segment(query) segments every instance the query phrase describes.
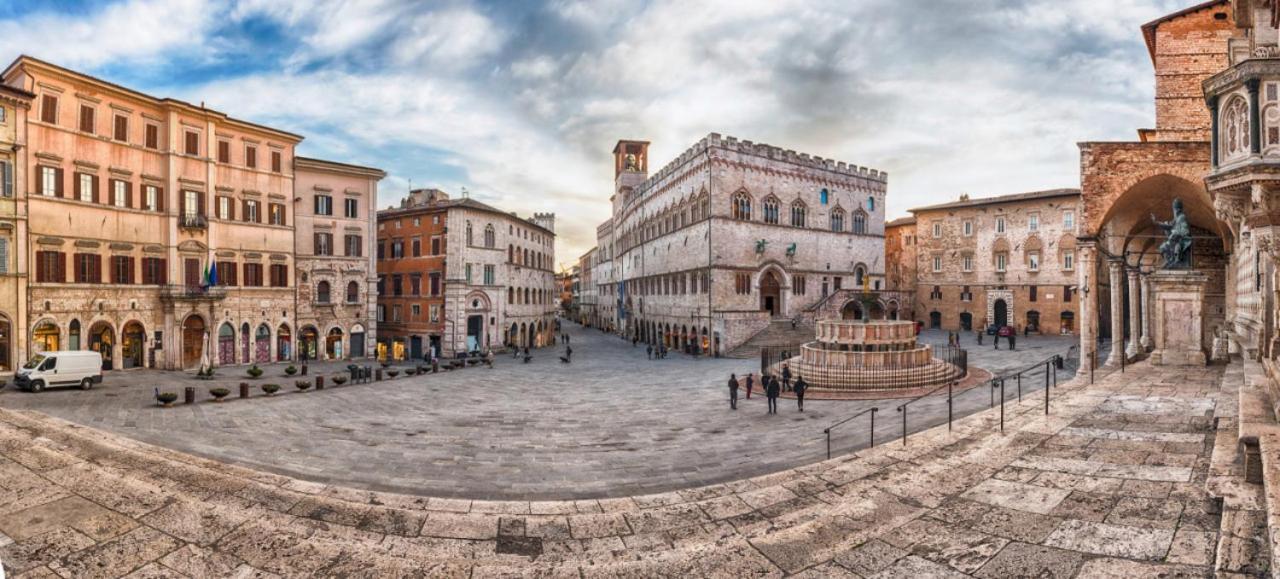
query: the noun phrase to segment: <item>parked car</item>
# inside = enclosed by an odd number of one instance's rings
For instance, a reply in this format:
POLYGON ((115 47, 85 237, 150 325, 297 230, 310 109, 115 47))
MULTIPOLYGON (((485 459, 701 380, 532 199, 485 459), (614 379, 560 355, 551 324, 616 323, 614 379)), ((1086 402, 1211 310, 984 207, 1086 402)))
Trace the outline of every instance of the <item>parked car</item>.
POLYGON ((93 385, 102 383, 102 358, 99 353, 91 351, 55 351, 35 354, 15 375, 15 385, 21 389, 39 393, 47 387, 78 386, 82 389, 90 389, 93 385))

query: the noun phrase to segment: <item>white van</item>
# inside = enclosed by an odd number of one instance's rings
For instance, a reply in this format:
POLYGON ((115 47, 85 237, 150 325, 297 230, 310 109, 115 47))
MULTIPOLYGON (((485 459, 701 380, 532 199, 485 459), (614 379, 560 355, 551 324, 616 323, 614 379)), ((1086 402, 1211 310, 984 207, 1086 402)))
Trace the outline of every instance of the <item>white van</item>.
POLYGON ((95 384, 102 382, 102 355, 92 351, 55 351, 35 354, 15 375, 15 384, 21 389, 37 392, 49 387, 78 385, 82 389, 89 389, 95 384))

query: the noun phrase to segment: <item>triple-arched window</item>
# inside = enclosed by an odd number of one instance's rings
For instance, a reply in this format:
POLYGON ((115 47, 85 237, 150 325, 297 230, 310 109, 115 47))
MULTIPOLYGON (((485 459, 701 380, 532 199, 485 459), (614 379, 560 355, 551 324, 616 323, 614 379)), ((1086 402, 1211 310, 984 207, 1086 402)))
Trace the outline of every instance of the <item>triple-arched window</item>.
POLYGON ((866 234, 866 215, 863 211, 859 210, 854 212, 853 217, 853 227, 852 232, 855 234, 866 234))
POLYGON ((1249 108, 1245 98, 1236 95, 1228 103, 1223 112, 1222 145, 1225 158, 1247 154, 1250 149, 1250 133, 1249 108))
POLYGON ((487 248, 494 248, 496 245, 496 234, 492 225, 486 225, 484 233, 484 246, 487 248))
POLYGON ((770 224, 779 224, 779 202, 777 198, 769 195, 763 202, 762 209, 764 222, 770 224))
POLYGON ((836 232, 844 232, 845 228, 845 217, 846 215, 844 210, 840 208, 835 208, 831 214, 830 221, 831 231, 836 232))
POLYGON ((732 199, 732 217, 735 219, 748 221, 752 219, 751 197, 745 192, 738 192, 732 199))
POLYGON ((800 227, 802 228, 806 226, 807 208, 803 202, 796 200, 791 207, 791 225, 795 227, 800 227))

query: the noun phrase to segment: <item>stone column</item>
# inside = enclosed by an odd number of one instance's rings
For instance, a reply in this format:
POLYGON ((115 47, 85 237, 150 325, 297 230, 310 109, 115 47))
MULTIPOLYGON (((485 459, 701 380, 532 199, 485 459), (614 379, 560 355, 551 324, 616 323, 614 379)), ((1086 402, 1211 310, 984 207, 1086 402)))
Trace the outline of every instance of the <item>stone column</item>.
POLYGON ((1141 292, 1139 287, 1140 278, 1138 270, 1128 270, 1128 280, 1130 315, 1130 335, 1126 351, 1126 355, 1133 359, 1142 351, 1139 344, 1140 340, 1140 331, 1142 315, 1140 296, 1141 292))
POLYGON ((1124 354, 1124 314, 1123 291, 1125 282, 1122 262, 1117 259, 1111 259, 1108 263, 1110 271, 1111 325, 1111 335, 1112 339, 1111 348, 1107 362, 1108 365, 1117 365, 1121 363, 1121 358, 1124 354))
POLYGON ((1150 298, 1150 281, 1147 277, 1140 280, 1141 305, 1142 316, 1141 317, 1141 335, 1139 343, 1140 347, 1143 352, 1148 352, 1152 349, 1151 330, 1151 317, 1152 313, 1150 298))
POLYGON ((1098 333, 1097 322, 1097 284, 1096 249, 1092 242, 1083 242, 1078 245, 1078 269, 1077 278, 1078 290, 1077 294, 1080 301, 1078 330, 1080 338, 1080 351, 1082 367, 1087 367, 1089 358, 1096 350, 1098 333))

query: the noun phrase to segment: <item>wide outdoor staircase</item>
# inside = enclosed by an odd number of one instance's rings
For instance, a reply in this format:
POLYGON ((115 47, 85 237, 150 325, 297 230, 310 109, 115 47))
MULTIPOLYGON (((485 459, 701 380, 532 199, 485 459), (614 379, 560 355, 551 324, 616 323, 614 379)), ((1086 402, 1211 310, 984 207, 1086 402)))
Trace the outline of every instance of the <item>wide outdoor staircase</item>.
POLYGON ((1215 558, 1215 571, 1221 576, 1280 577, 1280 567, 1274 559, 1280 537, 1280 423, 1277 423, 1270 379, 1262 363, 1246 358, 1234 359, 1224 373, 1214 416, 1216 432, 1208 477, 1205 484, 1208 494, 1220 503, 1221 513, 1219 538, 1215 558))
POLYGON ((772 320, 768 326, 732 350, 726 356, 730 358, 749 359, 758 358, 762 348, 770 346, 789 346, 813 340, 815 335, 815 325, 810 321, 798 322, 793 328, 791 320, 772 320))

